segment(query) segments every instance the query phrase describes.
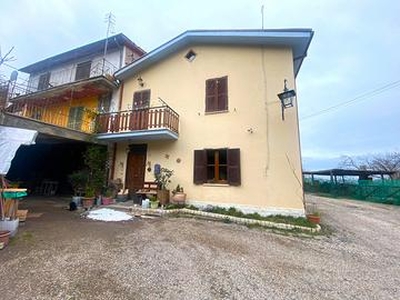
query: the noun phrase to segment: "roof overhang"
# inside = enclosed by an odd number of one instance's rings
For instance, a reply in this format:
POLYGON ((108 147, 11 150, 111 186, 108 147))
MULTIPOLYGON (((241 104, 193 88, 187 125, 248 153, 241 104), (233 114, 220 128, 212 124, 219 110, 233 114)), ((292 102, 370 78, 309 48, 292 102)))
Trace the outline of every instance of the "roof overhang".
POLYGON ((107 40, 107 48, 109 52, 114 51, 119 51, 123 45, 135 52, 140 56, 144 55, 146 52, 138 46, 132 41, 123 34, 119 33, 106 39, 100 40, 68 51, 48 58, 19 69, 20 71, 31 74, 37 73, 50 68, 68 63, 72 60, 82 59, 95 56, 103 53, 105 46, 107 40))
POLYGON ((123 80, 159 61, 167 57, 173 53, 183 48, 194 44, 213 45, 240 45, 257 46, 280 47, 287 47, 291 48, 293 53, 294 71, 295 75, 297 76, 304 58, 307 56, 307 52, 314 33, 311 29, 277 29, 275 30, 209 30, 187 31, 152 51, 129 65, 126 66, 115 73, 116 78, 123 80))

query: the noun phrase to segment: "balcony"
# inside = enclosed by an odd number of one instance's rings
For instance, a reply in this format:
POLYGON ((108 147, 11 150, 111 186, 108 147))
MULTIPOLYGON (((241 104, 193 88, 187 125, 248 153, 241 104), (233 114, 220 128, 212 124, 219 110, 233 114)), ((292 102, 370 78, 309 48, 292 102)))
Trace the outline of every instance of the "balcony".
POLYGON ((178 139, 179 133, 179 115, 167 105, 162 106, 140 109, 110 113, 105 113, 98 115, 96 124, 97 133, 96 138, 99 140, 114 142, 122 140, 134 140, 138 141, 161 140, 174 140, 178 139))
POLYGON ((22 103, 17 102, 5 109, 6 113, 23 118, 37 121, 59 127, 65 128, 90 134, 94 132, 95 126, 96 113, 88 109, 82 109, 78 111, 76 109, 63 106, 46 106, 36 105, 32 103, 22 103))
POLYGON ((44 78, 33 77, 28 81, 19 78, 16 83, 12 83, 9 88, 9 98, 11 102, 28 100, 31 101, 40 101, 53 102, 61 100, 68 100, 72 97, 76 99, 79 98, 98 95, 110 92, 117 87, 114 79, 113 74, 118 68, 106 60, 102 60, 92 65, 84 72, 79 72, 76 67, 72 66, 55 71, 48 70, 48 77, 44 78))

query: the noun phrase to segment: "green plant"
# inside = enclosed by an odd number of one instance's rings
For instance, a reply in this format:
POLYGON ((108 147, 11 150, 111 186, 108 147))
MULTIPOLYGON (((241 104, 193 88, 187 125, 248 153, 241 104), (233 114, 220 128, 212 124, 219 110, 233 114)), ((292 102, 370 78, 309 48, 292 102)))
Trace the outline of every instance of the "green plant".
POLYGON ((162 167, 159 172, 155 174, 155 181, 157 184, 159 189, 162 190, 166 190, 168 185, 171 181, 170 178, 171 178, 173 174, 173 170, 170 170, 166 168, 162 167))
POLYGON ((148 195, 148 199, 152 202, 158 201, 157 200, 156 196, 150 195, 149 197, 148 195))
POLYGON ((108 156, 106 147, 98 145, 91 145, 88 146, 84 155, 84 162, 88 170, 88 179, 86 185, 86 189, 93 190, 95 194, 100 194, 106 182, 106 164, 108 156))
POLYGON ((85 188, 86 184, 88 180, 88 176, 87 171, 83 170, 79 170, 74 172, 68 176, 69 181, 74 191, 74 195, 77 196, 78 196, 82 193, 85 188))
POLYGON ((183 187, 178 184, 176 188, 173 190, 172 189, 172 194, 176 195, 174 194, 178 193, 184 193, 184 191, 183 187))
POLYGON ((95 197, 96 193, 94 188, 89 186, 87 186, 85 190, 85 198, 91 198, 95 197))

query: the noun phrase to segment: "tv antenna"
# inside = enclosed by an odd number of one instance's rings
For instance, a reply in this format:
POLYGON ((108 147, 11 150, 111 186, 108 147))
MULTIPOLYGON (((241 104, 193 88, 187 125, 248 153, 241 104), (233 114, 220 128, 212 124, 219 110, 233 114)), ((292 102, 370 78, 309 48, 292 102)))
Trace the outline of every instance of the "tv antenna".
POLYGON ((261 8, 261 17, 262 29, 264 29, 264 5, 262 5, 261 8))
POLYGON ((103 74, 104 74, 105 62, 108 46, 108 40, 110 33, 115 33, 114 28, 116 21, 116 19, 114 15, 110 12, 109 13, 105 15, 105 23, 107 23, 107 27, 106 38, 103 56, 102 73, 103 74))

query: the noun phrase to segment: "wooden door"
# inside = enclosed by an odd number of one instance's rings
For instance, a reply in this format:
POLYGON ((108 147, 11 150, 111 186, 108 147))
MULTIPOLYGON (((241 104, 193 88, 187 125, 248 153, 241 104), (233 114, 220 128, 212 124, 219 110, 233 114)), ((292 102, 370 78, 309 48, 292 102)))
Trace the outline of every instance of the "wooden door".
POLYGON ((130 194, 135 191, 142 188, 143 186, 145 175, 145 167, 146 159, 147 145, 130 145, 130 151, 128 155, 127 165, 126 180, 126 188, 129 189, 130 194))

